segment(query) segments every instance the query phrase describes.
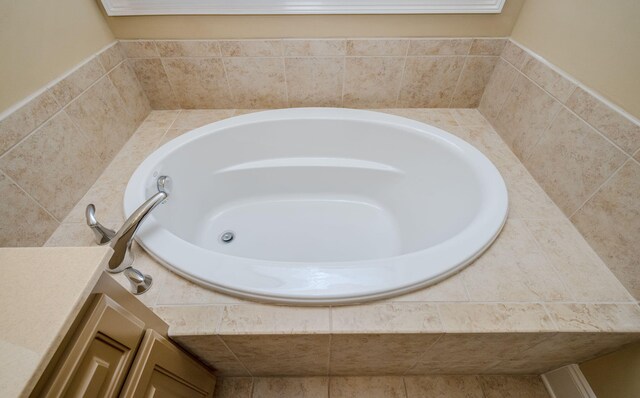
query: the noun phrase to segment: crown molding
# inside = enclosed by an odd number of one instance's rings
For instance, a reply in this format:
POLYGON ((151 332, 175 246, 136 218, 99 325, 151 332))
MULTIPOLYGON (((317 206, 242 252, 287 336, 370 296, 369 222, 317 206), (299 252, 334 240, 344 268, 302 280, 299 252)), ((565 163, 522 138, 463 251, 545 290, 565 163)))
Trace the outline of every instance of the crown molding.
POLYGON ((500 13, 506 0, 404 0, 400 2, 392 0, 328 0, 310 1, 270 0, 266 5, 264 0, 105 0, 101 0, 106 12, 110 16, 153 15, 209 15, 286 14, 452 14, 485 13, 500 13))

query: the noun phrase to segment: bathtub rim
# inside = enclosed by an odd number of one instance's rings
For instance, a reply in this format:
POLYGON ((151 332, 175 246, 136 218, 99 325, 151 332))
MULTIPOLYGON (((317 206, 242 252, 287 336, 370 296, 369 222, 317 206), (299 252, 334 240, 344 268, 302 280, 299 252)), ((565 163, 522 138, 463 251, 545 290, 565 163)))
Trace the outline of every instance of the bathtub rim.
MULTIPOLYGON (((259 122, 298 119, 348 119, 367 122, 401 125, 444 140, 457 145, 473 158, 471 163, 484 169, 482 175, 496 190, 490 196, 497 204, 491 206, 496 214, 488 219, 486 207, 479 212, 490 223, 484 227, 492 234, 483 233, 482 237, 483 245, 453 261, 444 261, 457 264, 434 268, 421 266, 417 257, 426 257, 428 252, 439 254, 438 250, 455 254, 455 250, 450 247, 447 251, 446 246, 461 240, 469 228, 478 222, 478 214, 461 232, 434 246, 388 258, 337 262, 318 262, 305 264, 307 271, 313 274, 313 269, 330 269, 335 272, 346 266, 352 269, 372 267, 374 271, 380 267, 399 266, 393 263, 399 259, 414 264, 409 267, 418 272, 422 268, 421 277, 410 278, 413 282, 396 283, 393 288, 375 289, 361 287, 358 293, 337 292, 329 295, 326 290, 321 293, 302 294, 292 291, 275 293, 273 288, 262 290, 239 285, 217 283, 202 273, 173 263, 190 261, 181 261, 168 253, 160 241, 175 238, 196 252, 212 253, 222 264, 223 260, 240 261, 250 271, 256 271, 255 266, 265 267, 272 270, 285 265, 300 264, 301 262, 272 261, 233 256, 205 249, 178 237, 162 226, 152 216, 142 226, 136 239, 149 255, 174 272, 202 286, 237 297, 268 303, 295 305, 334 305, 359 303, 387 298, 416 291, 437 283, 459 272, 483 254, 499 235, 507 219, 508 211, 508 194, 504 180, 494 164, 474 146, 458 137, 432 125, 395 115, 372 111, 338 108, 290 108, 250 113, 212 123, 187 132, 157 149, 140 164, 130 179, 123 200, 126 215, 130 214, 135 208, 136 200, 144 200, 144 186, 155 165, 172 151, 201 137, 228 128, 259 122), (151 250, 147 242, 151 242, 152 246, 160 248, 159 253, 151 250), (159 226, 161 235, 148 232, 159 226), (433 272, 423 272, 427 267, 433 272)), ((408 270, 405 263, 401 271, 408 270)))

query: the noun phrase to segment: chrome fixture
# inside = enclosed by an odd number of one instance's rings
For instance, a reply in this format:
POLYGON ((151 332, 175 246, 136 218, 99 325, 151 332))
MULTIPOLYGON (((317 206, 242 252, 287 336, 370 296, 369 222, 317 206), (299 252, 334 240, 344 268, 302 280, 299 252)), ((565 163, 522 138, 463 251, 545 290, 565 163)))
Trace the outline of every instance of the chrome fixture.
POLYGON ((223 243, 231 243, 235 237, 235 235, 233 231, 226 231, 220 235, 220 241, 223 243))
POLYGON ((117 232, 107 228, 97 221, 95 214, 95 205, 89 204, 86 209, 86 220, 88 225, 94 233, 96 242, 100 245, 107 245, 111 247, 114 252, 108 263, 107 271, 111 273, 117 273, 124 272, 126 277, 131 283, 131 289, 132 293, 137 295, 145 292, 151 287, 152 281, 152 277, 144 274, 130 266, 134 263, 134 255, 131 249, 135 235, 139 227, 149 213, 160 204, 165 202, 168 197, 167 189, 170 185, 170 178, 166 176, 160 176, 157 181, 158 192, 146 201, 137 209, 131 215, 117 232))

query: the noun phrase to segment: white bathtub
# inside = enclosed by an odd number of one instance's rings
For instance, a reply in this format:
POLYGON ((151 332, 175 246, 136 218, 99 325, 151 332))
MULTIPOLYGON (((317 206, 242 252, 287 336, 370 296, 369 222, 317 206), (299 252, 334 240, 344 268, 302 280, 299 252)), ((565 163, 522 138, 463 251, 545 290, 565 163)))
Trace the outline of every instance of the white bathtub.
POLYGON ((142 226, 136 240, 166 267, 200 284, 222 292, 261 301, 300 304, 329 304, 361 302, 405 293, 439 281, 461 270, 489 246, 502 229, 508 210, 507 190, 500 173, 484 155, 461 139, 432 126, 396 116, 360 110, 317 108, 266 111, 231 118, 193 130, 167 143, 148 157, 131 177, 124 198, 125 214, 130 215, 140 204, 157 191, 156 179, 164 174, 171 178, 168 201, 155 209, 142 226), (220 237, 231 230, 232 242, 224 243, 220 237))

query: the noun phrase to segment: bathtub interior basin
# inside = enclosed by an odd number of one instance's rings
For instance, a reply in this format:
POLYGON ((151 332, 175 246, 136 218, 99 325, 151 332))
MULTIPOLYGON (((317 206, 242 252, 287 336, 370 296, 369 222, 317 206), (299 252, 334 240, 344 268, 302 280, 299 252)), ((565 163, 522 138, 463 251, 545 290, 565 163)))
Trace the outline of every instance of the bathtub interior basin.
POLYGON ((170 269, 200 284, 227 293, 263 301, 302 304, 333 304, 359 302, 404 293, 439 281, 462 269, 487 248, 499 233, 507 214, 507 189, 498 171, 484 155, 461 139, 429 125, 391 115, 359 110, 320 108, 303 108, 261 112, 228 119, 193 130, 167 143, 148 157, 131 177, 124 198, 125 214, 130 215, 145 199, 157 192, 156 179, 164 174, 171 179, 168 201, 154 210, 142 226, 136 239, 145 249, 170 269))

